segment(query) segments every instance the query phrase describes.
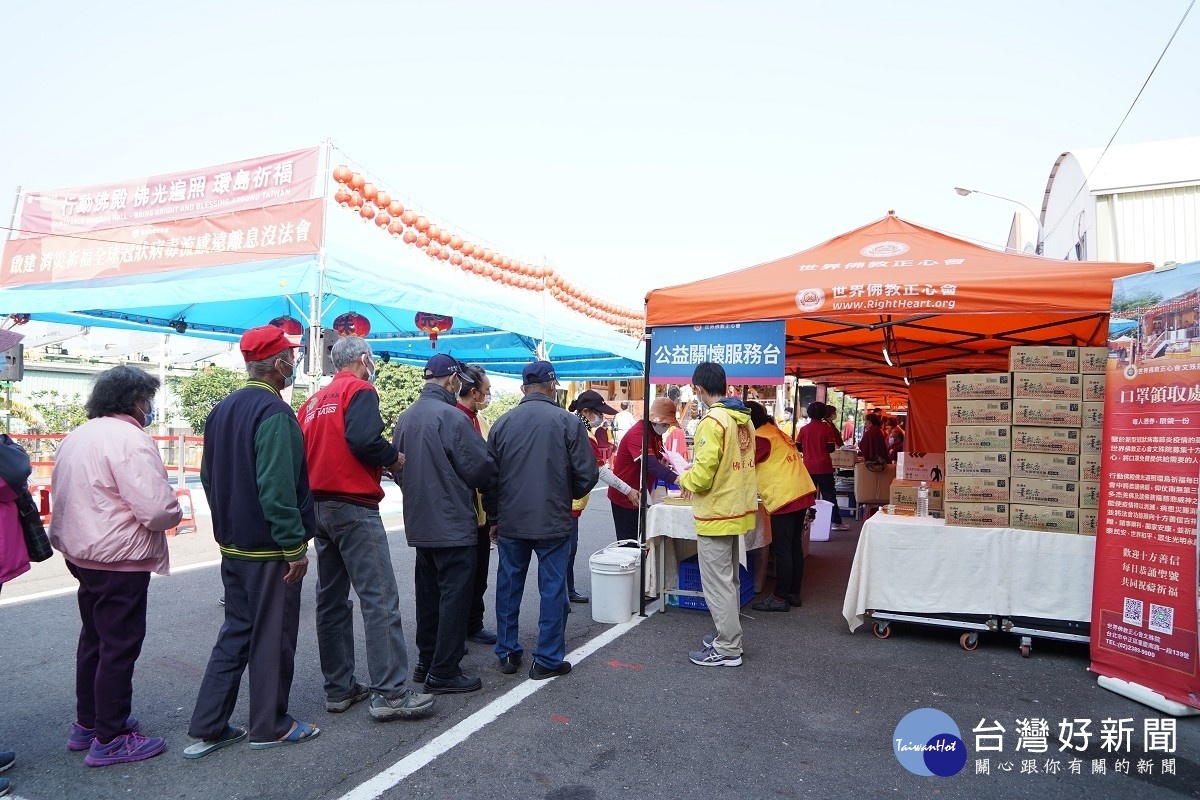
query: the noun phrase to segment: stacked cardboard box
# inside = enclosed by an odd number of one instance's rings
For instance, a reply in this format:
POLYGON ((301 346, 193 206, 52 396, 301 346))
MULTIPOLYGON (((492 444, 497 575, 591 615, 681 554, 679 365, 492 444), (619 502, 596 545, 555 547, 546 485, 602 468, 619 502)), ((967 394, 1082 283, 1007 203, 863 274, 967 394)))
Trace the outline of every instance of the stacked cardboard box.
POLYGON ((1009 461, 1013 402, 1011 376, 1007 373, 947 375, 947 423, 944 516, 949 524, 976 527, 1006 527, 1008 523, 1009 461))
POLYGON ((1010 527, 1094 535, 1099 494, 1099 455, 1103 417, 1104 374, 1108 348, 1047 347, 1013 347, 1010 352, 1013 393, 1013 410, 1010 494, 1010 527))

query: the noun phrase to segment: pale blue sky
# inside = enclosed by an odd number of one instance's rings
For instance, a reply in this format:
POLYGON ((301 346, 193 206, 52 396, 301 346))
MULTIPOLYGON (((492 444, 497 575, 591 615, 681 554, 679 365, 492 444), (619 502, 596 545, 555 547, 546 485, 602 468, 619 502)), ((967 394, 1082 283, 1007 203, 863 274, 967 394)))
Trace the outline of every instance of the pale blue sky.
MULTIPOLYGON (((332 140, 420 209, 508 253, 553 263, 560 271, 603 294, 638 305, 645 290, 729 271, 807 248, 893 210, 915 222, 988 242, 1004 243, 1013 207, 987 198, 955 196, 955 184, 1011 196, 1037 209, 1050 167, 1062 150, 1101 146, 1108 140, 1188 4, 1186 0, 1100 1, 773 3, 648 2, 354 2, 63 2, 7 4, 0 33, 3 124, 0 128, 0 191, 59 188, 216 164, 332 140)), ((1200 14, 1187 21, 1117 142, 1128 143, 1200 134, 1200 14)))

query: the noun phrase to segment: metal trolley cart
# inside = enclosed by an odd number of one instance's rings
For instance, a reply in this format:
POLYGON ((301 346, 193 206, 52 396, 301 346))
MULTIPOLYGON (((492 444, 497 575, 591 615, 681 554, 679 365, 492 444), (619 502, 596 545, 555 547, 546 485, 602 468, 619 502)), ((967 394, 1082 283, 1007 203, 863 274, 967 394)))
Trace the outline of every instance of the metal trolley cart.
POLYGON ((939 627, 944 627, 965 631, 960 635, 959 644, 964 650, 973 651, 978 645, 980 631, 994 632, 1000 629, 1001 621, 994 616, 979 614, 914 614, 883 610, 869 610, 868 613, 873 625, 872 629, 876 638, 885 639, 891 635, 890 624, 894 621, 939 627))
POLYGON ((1023 657, 1029 657, 1032 646, 1032 637, 1062 640, 1090 644, 1090 622, 1048 619, 1029 617, 1003 617, 999 623, 1003 632, 1020 636, 1020 652, 1023 657))

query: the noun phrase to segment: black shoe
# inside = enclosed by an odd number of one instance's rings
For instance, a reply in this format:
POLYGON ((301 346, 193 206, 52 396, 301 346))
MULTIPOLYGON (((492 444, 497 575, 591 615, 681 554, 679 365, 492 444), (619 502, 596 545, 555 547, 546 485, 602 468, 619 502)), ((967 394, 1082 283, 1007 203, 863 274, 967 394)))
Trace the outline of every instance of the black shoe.
POLYGON ((522 658, 520 654, 516 653, 510 653, 499 659, 499 669, 504 674, 515 674, 518 670, 521 664, 522 658))
POLYGON ((553 677, 565 675, 571 671, 572 665, 568 662, 564 660, 558 667, 553 669, 545 667, 535 661, 532 665, 529 673, 529 677, 534 680, 544 680, 553 677))
POLYGON ((802 605, 801 597, 798 593, 793 595, 788 595, 787 599, 788 603, 791 607, 801 607, 802 605))
POLYGON ((786 612, 790 611, 790 606, 787 600, 777 598, 772 595, 760 602, 756 603, 752 606, 753 609, 766 612, 786 612))
POLYGON ((478 691, 482 688, 482 682, 480 677, 464 673, 454 678, 444 680, 429 676, 425 679, 425 691, 430 694, 463 693, 478 691))
POLYGON ((415 684, 424 684, 428 675, 428 666, 423 664, 418 663, 413 671, 412 678, 412 682, 415 684))
POLYGON ((483 627, 467 635, 468 640, 476 643, 488 645, 494 645, 497 641, 497 634, 483 627))
POLYGON ((569 599, 570 603, 581 604, 586 604, 590 602, 590 600, 588 596, 581 594, 577 592, 569 593, 569 599))

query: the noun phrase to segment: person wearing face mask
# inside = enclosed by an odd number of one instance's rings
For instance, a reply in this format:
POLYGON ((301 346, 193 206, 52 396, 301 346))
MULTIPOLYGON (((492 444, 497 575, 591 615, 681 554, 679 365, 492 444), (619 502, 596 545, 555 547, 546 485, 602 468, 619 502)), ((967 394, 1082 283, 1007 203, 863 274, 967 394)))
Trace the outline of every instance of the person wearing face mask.
POLYGON ((378 507, 385 494, 380 484, 385 470, 397 476, 406 462, 403 454, 383 436, 384 426, 373 381, 375 366, 370 345, 360 337, 348 336, 337 339, 329 354, 336 372, 331 382, 308 399, 298 411, 315 508, 317 534, 314 540, 317 557, 316 627, 328 712, 340 713, 370 696, 369 713, 374 719, 414 718, 432 712, 434 697, 408 688, 408 657, 388 539, 378 507), (365 686, 356 680, 352 603, 348 596, 352 586, 359 600, 363 622, 370 683, 365 686))
POLYGON ((488 485, 495 469, 483 437, 475 431, 468 417, 455 407, 462 384, 474 381, 464 366, 449 354, 440 353, 429 359, 424 370, 425 384, 415 402, 398 416, 392 441, 406 457, 406 468, 400 473, 406 539, 416 553, 414 577, 417 624, 416 639, 419 655, 412 679, 431 693, 453 693, 478 691, 482 686, 481 678, 461 670, 478 551, 477 522, 474 493, 488 485))
POLYGON ((247 330, 239 342, 250 380, 214 406, 205 423, 201 478, 211 511, 214 535, 222 555, 221 576, 225 591, 225 616, 204 675, 189 726, 189 735, 200 740, 183 751, 186 758, 198 758, 249 737, 252 750, 307 742, 319 736, 320 729, 287 713, 294 668, 302 584, 308 565, 308 541, 317 533, 303 440, 295 413, 279 392, 294 382, 296 371, 296 345, 279 328, 267 325, 247 330), (249 729, 229 725, 248 664, 250 688, 249 729))
MULTIPOLYGON (((482 495, 477 490, 474 494, 477 530, 477 548, 475 574, 467 623, 467 639, 482 644, 494 644, 497 640, 496 632, 484 628, 485 605, 484 601, 490 564, 491 542, 485 513, 482 506, 482 495)), ((457 408, 467 415, 477 433, 486 440, 489 427, 486 419, 479 412, 491 404, 491 381, 482 367, 472 365, 464 368, 472 383, 463 382, 458 394, 457 408)))
MULTIPOLYGON (((638 492, 619 478, 606 466, 604 454, 596 433, 602 424, 604 416, 616 413, 597 391, 587 390, 579 395, 570 405, 568 410, 574 412, 585 424, 590 443, 598 465, 600 481, 622 493, 634 504, 639 502, 638 492)), ((571 603, 589 603, 588 597, 575 590, 574 563, 578 548, 579 519, 590 498, 590 493, 572 503, 572 524, 567 575, 568 598, 571 603)))
POLYGON ((679 425, 675 403, 668 397, 659 397, 652 401, 649 418, 655 432, 662 438, 664 450, 675 452, 685 462, 689 461, 686 434, 679 425))
POLYGON ((647 463, 650 487, 659 480, 674 484, 678 479, 675 471, 662 460, 663 438, 648 421, 636 421, 619 441, 613 461, 612 470, 618 478, 634 488, 636 498, 611 486, 608 492, 617 540, 638 540, 638 521, 641 484, 641 464, 643 439, 646 440, 647 463))
POLYGON ((169 556, 165 531, 179 524, 183 514, 156 446, 144 429, 153 418, 153 398, 160 380, 137 368, 123 364, 98 375, 86 405, 89 421, 68 434, 58 449, 52 476, 56 500, 48 534, 55 548, 63 553, 68 570, 79 581, 78 604, 83 625, 77 648, 76 685, 76 717, 67 742, 68 750, 87 750, 86 765, 96 767, 140 761, 160 754, 165 748, 164 738, 142 736, 137 719, 130 716, 134 667, 146 633, 147 596, 151 572, 169 574, 169 556))

